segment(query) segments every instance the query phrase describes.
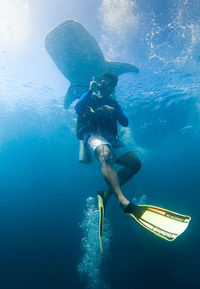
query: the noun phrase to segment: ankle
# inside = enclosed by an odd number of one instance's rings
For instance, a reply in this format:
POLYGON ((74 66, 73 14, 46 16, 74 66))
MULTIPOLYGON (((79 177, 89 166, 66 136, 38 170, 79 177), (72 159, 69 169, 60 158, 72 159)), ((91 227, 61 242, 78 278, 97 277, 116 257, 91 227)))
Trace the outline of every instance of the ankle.
POLYGON ((119 200, 119 206, 120 206, 122 210, 124 210, 130 202, 125 198, 123 200, 119 200))

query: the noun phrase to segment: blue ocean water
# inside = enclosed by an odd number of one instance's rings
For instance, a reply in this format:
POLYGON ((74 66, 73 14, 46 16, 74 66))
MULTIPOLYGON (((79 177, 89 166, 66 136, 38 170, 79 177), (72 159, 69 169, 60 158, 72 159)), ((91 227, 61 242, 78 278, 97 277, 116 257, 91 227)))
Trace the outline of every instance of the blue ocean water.
POLYGON ((57 289, 72 288, 159 289, 200 288, 200 283, 198 275, 199 247, 200 236, 198 222, 199 217, 200 109, 200 35, 200 4, 198 0, 152 1, 110 0, 95 1, 89 0, 59 0, 55 1, 21 0, 16 1, 0 0, 0 116, 0 197, 0 288, 5 289, 57 289), (75 136, 76 118, 73 105, 66 111, 63 106, 64 97, 69 84, 51 60, 44 47, 44 39, 48 32, 67 18, 75 19, 82 23, 97 40, 107 60, 132 62, 141 70, 137 76, 126 74, 120 77, 115 97, 123 107, 129 119, 129 128, 120 130, 121 139, 129 145, 142 161, 142 170, 122 189, 128 198, 164 207, 191 216, 192 220, 187 230, 174 242, 170 243, 152 236, 123 214, 113 196, 107 207, 104 244, 105 254, 101 259, 98 241, 98 216, 95 191, 106 187, 100 173, 100 167, 95 161, 90 165, 78 164, 78 141, 75 136))

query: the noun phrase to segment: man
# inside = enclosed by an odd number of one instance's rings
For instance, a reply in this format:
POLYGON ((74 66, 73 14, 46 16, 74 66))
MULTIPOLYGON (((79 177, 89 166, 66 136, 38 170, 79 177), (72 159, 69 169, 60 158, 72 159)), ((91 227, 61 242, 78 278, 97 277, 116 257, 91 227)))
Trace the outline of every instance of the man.
POLYGON ((117 122, 126 128, 128 125, 128 119, 124 113, 120 105, 111 97, 117 85, 118 78, 114 73, 106 72, 101 75, 99 82, 92 80, 88 91, 81 96, 80 100, 76 104, 75 109, 78 115, 77 126, 77 137, 83 140, 85 146, 87 146, 94 151, 95 155, 101 164, 101 169, 105 180, 108 185, 108 190, 101 193, 104 203, 104 207, 112 193, 115 195, 121 208, 124 210, 128 206, 129 202, 123 194, 120 187, 124 184, 141 169, 141 165, 140 161, 134 153, 129 149, 119 140, 118 135, 117 122), (114 163, 115 163, 124 167, 117 173, 114 167, 114 163))
POLYGON ((129 215, 143 227, 155 235, 166 240, 171 241, 181 234, 187 227, 191 218, 159 207, 147 205, 136 205, 132 202, 129 202, 122 192, 120 187, 124 184, 141 169, 141 165, 140 161, 135 154, 128 149, 118 138, 117 122, 124 127, 128 126, 128 120, 121 107, 111 96, 114 91, 118 81, 118 77, 112 73, 106 72, 100 78, 99 82, 92 80, 88 91, 84 93, 76 105, 75 109, 78 115, 77 126, 77 138, 84 140, 84 145, 89 147, 95 154, 100 163, 103 176, 108 185, 108 190, 98 193, 99 217, 99 236, 101 253, 103 253, 102 239, 103 235, 104 212, 107 201, 113 192, 122 210, 129 215), (124 167, 117 172, 114 167, 114 163, 124 167))

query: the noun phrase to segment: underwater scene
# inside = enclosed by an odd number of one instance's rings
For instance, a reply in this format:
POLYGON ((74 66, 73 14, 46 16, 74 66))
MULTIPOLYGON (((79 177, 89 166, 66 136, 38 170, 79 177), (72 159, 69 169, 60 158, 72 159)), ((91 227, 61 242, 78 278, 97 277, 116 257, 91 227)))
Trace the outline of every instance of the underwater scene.
POLYGON ((62 0, 0 0, 0 289, 7 289, 196 289, 200 288, 199 269, 200 249, 199 210, 200 194, 200 0, 194 0, 62 0), (169 242, 149 232, 121 210, 115 196, 111 196, 106 208, 103 232, 103 255, 100 250, 99 237, 99 214, 97 192, 107 188, 100 165, 94 156, 91 163, 80 163, 79 158, 79 141, 76 135, 77 115, 75 109, 78 97, 89 88, 90 81, 104 71, 116 72, 119 76, 114 96, 129 120, 128 127, 118 126, 120 140, 140 158, 142 169, 121 189, 127 199, 139 205, 151 205, 163 208, 191 217, 190 225, 175 241, 169 242), (67 21, 78 26, 68 34, 62 30, 58 37, 53 31, 67 21))

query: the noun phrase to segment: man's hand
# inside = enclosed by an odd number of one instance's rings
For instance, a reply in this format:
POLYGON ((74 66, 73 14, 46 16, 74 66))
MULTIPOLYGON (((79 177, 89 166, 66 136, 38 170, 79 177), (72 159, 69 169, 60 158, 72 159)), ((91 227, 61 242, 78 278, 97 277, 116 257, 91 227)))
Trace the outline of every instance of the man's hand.
POLYGON ((98 111, 108 112, 109 113, 113 113, 114 111, 114 107, 112 107, 108 105, 104 105, 100 107, 99 106, 98 111))
POLYGON ((92 80, 90 83, 89 90, 92 90, 93 92, 98 90, 98 83, 94 80, 94 76, 92 80))

